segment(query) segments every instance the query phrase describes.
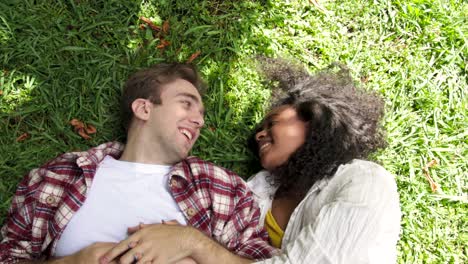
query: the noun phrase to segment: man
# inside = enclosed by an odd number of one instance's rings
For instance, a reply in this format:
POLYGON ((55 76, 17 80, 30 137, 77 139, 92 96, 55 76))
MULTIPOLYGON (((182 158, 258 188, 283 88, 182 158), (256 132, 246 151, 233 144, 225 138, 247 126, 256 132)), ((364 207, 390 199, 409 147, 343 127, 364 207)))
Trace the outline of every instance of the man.
MULTIPOLYGON (((186 229, 211 237, 228 249, 243 257, 257 259, 269 258, 275 252, 266 241, 266 234, 258 228, 259 210, 245 184, 241 179, 231 172, 194 157, 187 157, 199 135, 204 122, 204 111, 200 93, 201 81, 195 69, 190 65, 173 63, 156 65, 136 73, 126 82, 122 98, 122 109, 124 125, 127 130, 127 143, 109 142, 84 152, 75 152, 63 154, 28 174, 19 185, 6 222, 1 231, 3 239, 0 245, 0 263, 35 263, 40 260, 49 263, 97 263, 121 241, 126 241, 128 229, 146 223, 160 223, 171 219, 193 227, 186 229)), ((147 259, 140 253, 136 252, 131 255, 125 254, 126 261, 143 263, 147 259)), ((146 245, 145 240, 139 239, 127 244, 126 253, 137 245, 146 245)), ((131 238, 142 233, 138 231, 131 238)), ((177 239, 175 232, 172 239, 177 239)))

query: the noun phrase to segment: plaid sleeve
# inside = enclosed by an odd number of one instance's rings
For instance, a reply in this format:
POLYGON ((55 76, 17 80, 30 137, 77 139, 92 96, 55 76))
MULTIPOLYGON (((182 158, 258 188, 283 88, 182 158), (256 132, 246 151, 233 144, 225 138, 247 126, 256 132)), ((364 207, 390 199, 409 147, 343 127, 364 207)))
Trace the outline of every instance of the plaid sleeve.
POLYGON ((261 229, 259 223, 260 215, 260 211, 257 204, 255 203, 251 192, 248 192, 247 195, 240 200, 236 212, 233 216, 231 221, 235 222, 236 229, 239 233, 239 245, 235 251, 239 255, 252 258, 256 260, 270 258, 279 253, 278 249, 271 246, 268 242, 268 234, 262 227, 261 229))
POLYGON ((9 211, 7 219, 4 225, 1 229, 1 234, 2 240, 0 243, 0 263, 15 263, 21 260, 29 260, 33 259, 32 248, 32 234, 31 229, 32 219, 34 214, 35 204, 32 198, 32 194, 39 185, 41 177, 38 173, 38 170, 32 170, 20 183, 14 196, 9 211))
POLYGON ((243 182, 239 183, 245 191, 241 192, 237 192, 235 199, 237 201, 233 210, 224 228, 224 234, 230 234, 231 238, 227 245, 230 250, 241 256, 257 260, 270 258, 279 253, 279 250, 271 246, 268 242, 268 236, 266 232, 259 224, 260 214, 260 210, 252 195, 243 182))
POLYGON ((214 239, 230 251, 238 255, 251 259, 265 259, 277 254, 278 250, 268 244, 266 231, 259 227, 260 210, 245 182, 235 173, 202 160, 195 157, 192 157, 174 167, 172 172, 173 178, 170 184, 173 195, 181 209, 187 217, 189 224, 203 232, 214 239), (177 184, 178 175, 187 180, 181 182, 185 184, 177 184))

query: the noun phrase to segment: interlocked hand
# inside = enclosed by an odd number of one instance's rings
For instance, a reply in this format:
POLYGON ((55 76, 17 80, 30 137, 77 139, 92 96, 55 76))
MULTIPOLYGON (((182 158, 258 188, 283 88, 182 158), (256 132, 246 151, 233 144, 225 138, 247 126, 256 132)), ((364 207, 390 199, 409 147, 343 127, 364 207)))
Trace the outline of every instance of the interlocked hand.
POLYGON ((187 258, 191 253, 191 247, 194 243, 196 233, 192 227, 182 226, 175 222, 171 221, 164 224, 149 224, 151 225, 142 224, 128 229, 130 236, 116 245, 101 258, 100 264, 106 264, 120 256, 119 263, 124 264, 139 263, 176 263, 184 261, 180 263, 195 263, 192 259, 187 258))

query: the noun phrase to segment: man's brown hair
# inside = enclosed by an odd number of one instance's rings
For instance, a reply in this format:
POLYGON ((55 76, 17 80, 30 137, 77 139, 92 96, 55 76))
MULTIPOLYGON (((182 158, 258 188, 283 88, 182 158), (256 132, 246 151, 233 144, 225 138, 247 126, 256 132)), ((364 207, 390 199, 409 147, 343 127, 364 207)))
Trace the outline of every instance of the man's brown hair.
POLYGON ((160 63, 152 66, 152 67, 140 70, 131 75, 125 83, 121 99, 121 105, 122 123, 126 131, 128 131, 133 117, 132 104, 136 99, 141 98, 150 100, 153 104, 161 104, 162 102, 160 96, 163 86, 172 82, 178 79, 183 79, 193 84, 201 95, 203 94, 204 84, 195 67, 191 64, 177 63, 160 63))

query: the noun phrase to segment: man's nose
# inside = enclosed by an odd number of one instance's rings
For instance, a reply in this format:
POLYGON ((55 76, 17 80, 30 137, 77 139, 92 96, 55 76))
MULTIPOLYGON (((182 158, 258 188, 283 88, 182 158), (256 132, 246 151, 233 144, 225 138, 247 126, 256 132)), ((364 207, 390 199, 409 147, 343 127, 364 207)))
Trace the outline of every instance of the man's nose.
POLYGON ((200 113, 196 113, 192 116, 191 121, 191 122, 195 124, 198 128, 200 128, 204 126, 204 115, 200 113))

